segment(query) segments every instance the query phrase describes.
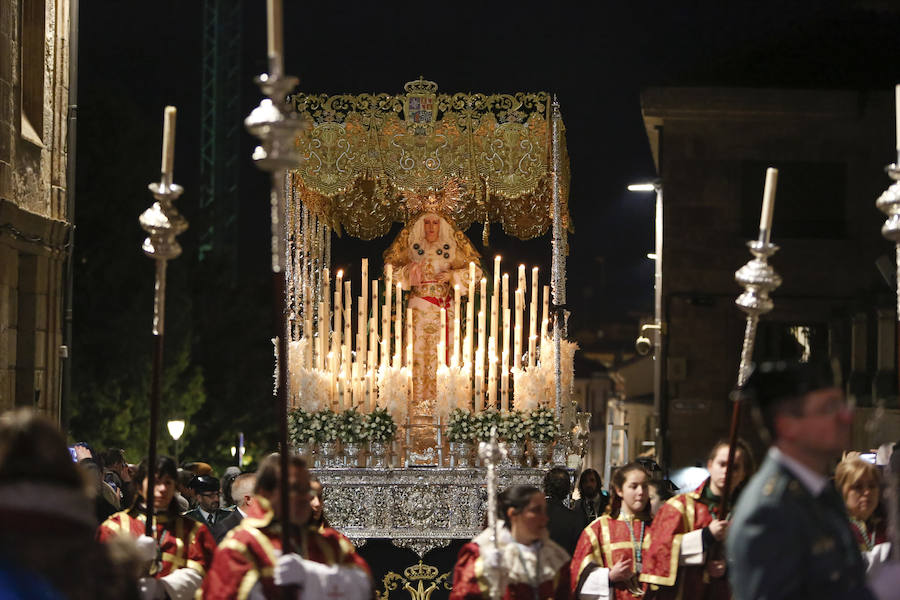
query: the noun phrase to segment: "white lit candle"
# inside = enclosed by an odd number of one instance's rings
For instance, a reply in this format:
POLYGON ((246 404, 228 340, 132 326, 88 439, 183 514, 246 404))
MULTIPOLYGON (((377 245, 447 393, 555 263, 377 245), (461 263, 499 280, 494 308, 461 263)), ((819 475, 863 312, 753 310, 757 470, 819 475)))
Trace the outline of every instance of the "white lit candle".
POLYGON ((368 295, 369 291, 368 268, 368 259, 363 257, 362 262, 361 290, 360 293, 361 297, 359 300, 362 318, 359 321, 359 329, 362 338, 360 348, 363 353, 363 358, 362 362, 365 366, 367 357, 366 350, 368 346, 368 295))
POLYGON ((174 106, 166 106, 164 110, 164 124, 161 169, 161 173, 170 180, 173 174, 174 154, 174 146, 176 126, 176 115, 177 111, 174 106))
POLYGON ((398 369, 402 367, 403 346, 402 345, 402 324, 403 320, 402 303, 402 286, 400 282, 397 282, 396 287, 395 332, 395 365, 398 369))
POLYGON ((531 295, 530 302, 529 329, 529 336, 534 338, 537 334, 537 309, 539 300, 538 295, 538 267, 534 267, 532 270, 531 295))
POLYGON ((513 355, 513 367, 518 370, 521 366, 522 349, 523 339, 523 331, 524 287, 516 290, 515 295, 515 324, 513 346, 514 344, 513 355))
POLYGON ((760 233, 764 235, 764 242, 768 243, 770 239, 774 209, 775 197, 775 192, 777 184, 778 169, 769 167, 766 172, 766 176, 763 203, 760 220, 760 233))
POLYGON ((500 271, 501 265, 501 257, 497 255, 494 261, 494 267, 491 300, 491 320, 490 324, 491 338, 496 340, 498 332, 498 321, 500 297, 500 291, 501 275, 500 271))
POLYGON ((406 342, 406 367, 412 370, 413 362, 414 337, 413 335, 413 312, 412 308, 406 308, 406 333, 407 337, 406 342))
POLYGON ((378 294, 378 279, 372 281, 371 300, 372 316, 369 321, 369 348, 373 351, 373 355, 369 360, 369 367, 373 369, 378 369, 378 331, 379 317, 378 294))
POLYGON ((895 86, 895 110, 896 132, 896 146, 898 151, 898 155, 900 155, 900 84, 895 86))
POLYGON ((452 360, 452 366, 456 368, 459 364, 460 340, 460 320, 461 298, 459 285, 454 285, 454 301, 453 324, 453 337, 452 360))
POLYGON ((353 342, 352 335, 352 312, 351 281, 344 281, 344 336, 343 341, 344 351, 342 355, 343 359, 343 372, 345 377, 349 377, 351 365, 352 347, 353 342))
POLYGON ((509 352, 505 348, 502 353, 501 382, 501 410, 508 411, 510 407, 509 404, 509 352))
POLYGON ((543 288, 543 303, 541 327, 541 343, 543 343, 543 339, 547 337, 547 332, 549 321, 549 301, 550 291, 549 286, 545 285, 543 288))
POLYGON ((475 287, 475 266, 473 262, 469 262, 469 279, 466 312, 466 318, 464 362, 469 363, 473 360, 473 347, 475 331, 474 326, 475 287))
POLYGON ((447 323, 446 319, 447 315, 446 310, 443 306, 440 310, 440 333, 438 355, 438 367, 446 366, 446 355, 447 333, 447 323))
POLYGON ((267 17, 268 43, 267 52, 269 61, 270 75, 283 75, 283 17, 282 0, 267 0, 267 17))
POLYGON ((486 406, 489 408, 496 408, 497 404, 496 393, 497 377, 497 363, 496 346, 495 337, 489 339, 488 362, 488 389, 486 406))

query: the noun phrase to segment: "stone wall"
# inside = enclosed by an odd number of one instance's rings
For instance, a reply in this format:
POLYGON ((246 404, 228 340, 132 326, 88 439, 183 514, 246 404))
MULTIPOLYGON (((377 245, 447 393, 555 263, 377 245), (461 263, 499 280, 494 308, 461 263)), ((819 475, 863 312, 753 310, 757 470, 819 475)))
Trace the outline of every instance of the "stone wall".
MULTIPOLYGON (((745 317, 733 304, 740 291, 733 273, 751 258, 745 245, 758 223, 766 165, 795 165, 792 174, 785 169, 780 175, 772 238, 781 248, 771 262, 785 282, 773 295, 776 310, 763 318, 764 326, 816 325, 823 352, 841 363, 845 377, 851 371, 848 342, 852 316, 860 312, 873 316, 879 308, 892 306, 891 292, 875 268, 875 259, 894 250, 879 234, 884 218, 874 207, 875 199, 890 183, 882 167, 894 158, 892 94, 825 91, 654 88, 642 93, 644 121, 664 187, 664 244, 663 301, 668 330, 666 338, 668 373, 666 384, 671 465, 677 468, 705 460, 710 444, 728 433, 732 405, 727 398, 736 381, 745 317), (747 193, 748 187, 760 189, 758 197, 747 193)), ((763 447, 759 437, 746 416, 743 434, 763 447)), ((874 359, 860 368, 862 376, 873 380, 876 369, 874 359)), ((780 349, 758 348, 757 358, 780 349)), ((867 344, 874 346, 874 331, 871 327, 867 344)))
POLYGON ((0 0, 0 411, 17 406, 34 406, 56 418, 59 414, 62 331, 63 276, 69 228, 66 203, 66 162, 69 56, 69 4, 67 0, 0 0))

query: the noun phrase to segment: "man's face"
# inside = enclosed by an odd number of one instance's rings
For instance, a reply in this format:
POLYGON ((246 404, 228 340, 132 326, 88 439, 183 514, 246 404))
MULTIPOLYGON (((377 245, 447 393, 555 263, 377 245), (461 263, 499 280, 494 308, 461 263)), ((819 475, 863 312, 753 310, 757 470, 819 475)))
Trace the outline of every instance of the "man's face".
MULTIPOLYGON (((310 504, 310 495, 311 489, 308 469, 292 466, 288 468, 289 476, 288 482, 289 500, 291 508, 290 519, 293 524, 304 525, 309 522, 312 511, 310 504)), ((275 516, 280 518, 282 515, 280 494, 277 488, 268 499, 272 505, 275 516)))
POLYGON ((591 498, 596 495, 597 491, 598 483, 596 478, 593 473, 589 473, 584 476, 582 483, 584 494, 587 498, 591 498))
POLYGON ((206 512, 213 512, 220 507, 220 493, 217 489, 216 491, 206 491, 197 493, 197 499, 199 507, 206 512))
POLYGON ((781 414, 778 419, 779 435, 792 442, 804 451, 825 458, 834 458, 851 445, 852 413, 846 404, 843 392, 838 388, 826 388, 808 393, 804 398, 802 408, 798 414, 786 413, 781 414))

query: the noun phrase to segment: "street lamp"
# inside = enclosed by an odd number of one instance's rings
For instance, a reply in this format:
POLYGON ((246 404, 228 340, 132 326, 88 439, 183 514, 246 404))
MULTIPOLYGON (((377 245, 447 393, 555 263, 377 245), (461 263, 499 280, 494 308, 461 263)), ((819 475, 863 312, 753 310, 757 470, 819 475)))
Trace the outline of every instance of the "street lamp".
POLYGON ((185 421, 180 419, 176 420, 169 420, 167 423, 167 427, 171 437, 175 442, 175 460, 177 465, 179 458, 179 442, 180 438, 183 434, 185 427, 185 421))
POLYGON ((664 360, 663 335, 665 331, 662 296, 663 250, 663 188, 662 181, 658 179, 654 181, 628 185, 627 190, 633 192, 656 192, 655 211, 655 248, 651 258, 655 264, 654 277, 654 323, 643 325, 636 346, 639 352, 643 349, 645 354, 649 349, 649 340, 644 334, 649 331, 653 331, 654 389, 654 412, 656 420, 655 441, 656 455, 661 466, 668 465, 668 453, 664 442, 667 423, 667 412, 663 405, 663 376, 664 360))

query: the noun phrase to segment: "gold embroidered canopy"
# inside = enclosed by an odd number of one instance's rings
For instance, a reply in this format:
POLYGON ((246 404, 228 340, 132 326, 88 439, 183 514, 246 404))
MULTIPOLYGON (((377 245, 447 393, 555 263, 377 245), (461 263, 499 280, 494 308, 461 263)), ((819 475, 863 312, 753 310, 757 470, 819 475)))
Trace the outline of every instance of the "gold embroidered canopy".
POLYGON ((297 145, 305 161, 291 174, 293 197, 338 233, 342 231, 365 240, 386 235, 394 222, 407 222, 430 196, 439 198, 443 215, 465 232, 473 222, 500 223, 507 234, 524 240, 543 234, 553 221, 553 170, 557 164, 562 224, 568 230, 569 164, 561 118, 557 122, 559 134, 558 156, 553 157, 551 136, 552 98, 547 92, 506 94, 437 94, 438 84, 421 79, 405 84, 406 94, 317 95, 300 93, 291 97, 292 106, 312 125, 297 138, 297 145))

